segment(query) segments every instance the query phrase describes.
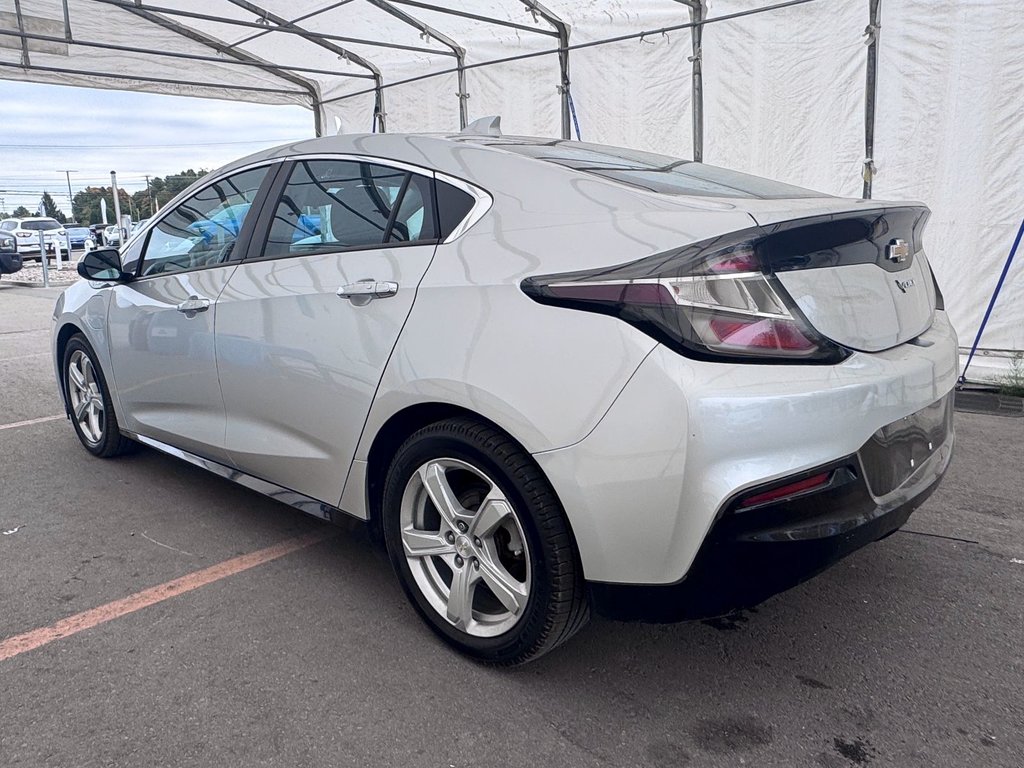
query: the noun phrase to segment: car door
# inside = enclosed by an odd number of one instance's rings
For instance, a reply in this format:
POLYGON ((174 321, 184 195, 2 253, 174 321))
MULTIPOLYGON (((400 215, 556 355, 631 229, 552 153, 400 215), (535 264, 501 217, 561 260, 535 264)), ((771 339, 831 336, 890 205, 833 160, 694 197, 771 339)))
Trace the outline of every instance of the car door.
POLYGON ((234 464, 243 471, 330 504, 337 504, 375 391, 410 309, 419 283, 435 252, 437 227, 432 178, 427 173, 387 163, 337 159, 298 159, 284 171, 269 199, 248 257, 231 276, 218 304, 216 351, 226 411, 226 449, 234 464))
POLYGON ((227 462, 224 446, 224 411, 214 352, 214 332, 218 298, 240 259, 257 217, 248 215, 268 175, 268 165, 229 175, 196 192, 165 214, 148 234, 138 256, 129 253, 124 267, 136 275, 134 280, 114 287, 108 310, 112 370, 127 429, 216 461, 227 462))

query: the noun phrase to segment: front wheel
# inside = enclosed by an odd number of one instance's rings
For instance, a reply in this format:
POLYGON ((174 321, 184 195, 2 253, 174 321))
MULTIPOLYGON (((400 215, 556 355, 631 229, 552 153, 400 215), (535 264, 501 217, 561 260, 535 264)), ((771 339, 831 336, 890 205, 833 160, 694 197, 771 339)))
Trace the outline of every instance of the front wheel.
POLYGON ((384 534, 391 561, 414 608, 436 633, 460 651, 485 662, 504 665, 521 664, 558 646, 584 626, 589 616, 582 573, 567 520, 552 488, 529 456, 510 438, 489 425, 459 418, 433 424, 418 431, 403 444, 390 467, 384 494, 384 534))
POLYGON ((121 435, 105 378, 96 360, 95 353, 83 335, 77 334, 69 340, 64 352, 63 361, 64 382, 72 424, 83 446, 95 456, 106 458, 122 454, 134 447, 134 442, 121 435))

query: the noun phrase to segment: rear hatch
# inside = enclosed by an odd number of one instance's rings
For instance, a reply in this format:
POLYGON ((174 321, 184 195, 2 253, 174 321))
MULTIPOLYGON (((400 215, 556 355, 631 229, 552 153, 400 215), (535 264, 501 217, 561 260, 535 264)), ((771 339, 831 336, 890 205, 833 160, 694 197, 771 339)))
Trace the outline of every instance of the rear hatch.
POLYGON ((765 231, 764 250, 766 264, 814 328, 825 337, 848 348, 870 352, 883 350, 916 338, 931 326, 938 296, 922 246, 922 233, 930 212, 923 205, 823 198, 788 200, 744 200, 737 206, 747 211, 765 231))

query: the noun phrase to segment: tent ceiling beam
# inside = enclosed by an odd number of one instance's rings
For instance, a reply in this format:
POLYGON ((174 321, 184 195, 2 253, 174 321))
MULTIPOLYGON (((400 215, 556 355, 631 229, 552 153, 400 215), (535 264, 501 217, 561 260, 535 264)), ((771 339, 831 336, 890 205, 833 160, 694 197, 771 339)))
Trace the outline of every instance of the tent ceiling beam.
MULTIPOLYGON (((371 62, 356 54, 326 39, 314 38, 306 38, 310 42, 337 55, 344 60, 349 61, 371 72, 374 78, 375 86, 374 131, 378 126, 383 133, 386 125, 383 90, 383 80, 380 69, 371 62)), ((233 5, 256 14, 280 27, 290 29, 300 33, 309 34, 307 30, 295 24, 248 0, 227 0, 233 5)), ((316 112, 320 114, 320 101, 313 105, 316 112)))
POLYGON ((370 4, 406 24, 416 29, 428 39, 432 37, 449 48, 456 59, 457 71, 460 130, 466 127, 468 118, 466 102, 468 98, 465 77, 465 56, 466 50, 452 39, 402 10, 386 0, 367 0, 370 4))
POLYGON ((221 51, 222 41, 193 29, 174 20, 141 8, 141 2, 137 1, 137 6, 127 8, 131 13, 171 32, 204 46, 220 51, 234 59, 259 63, 269 73, 297 85, 309 94, 314 114, 314 123, 316 135, 321 135, 322 123, 319 106, 320 98, 319 86, 315 82, 291 73, 276 71, 272 65, 251 54, 238 51, 221 51))
POLYGON ((68 41, 61 37, 26 32, 24 35, 16 31, 0 29, 0 36, 15 36, 43 42, 50 42, 98 49, 215 63, 231 66, 241 66, 252 67, 283 75, 289 72, 298 72, 364 79, 373 79, 372 74, 356 73, 339 73, 331 70, 293 66, 286 66, 242 58, 226 53, 227 59, 221 56, 193 54, 173 51, 158 51, 146 48, 76 39, 68 41))
MULTIPOLYGON (((26 31, 24 21, 20 0, 14 0, 14 4, 18 27, 21 34, 24 35, 26 31)), ((21 46, 22 64, 27 67, 31 63, 27 39, 23 36, 21 40, 21 46)))
MULTIPOLYGON (((204 13, 123 0, 92 0, 131 11, 138 9, 161 14, 168 17, 178 17, 192 19, 225 25, 260 30, 261 34, 233 43, 219 42, 219 50, 232 49, 263 34, 280 33, 304 38, 312 42, 319 40, 375 46, 426 54, 452 55, 446 51, 418 46, 410 46, 378 40, 354 38, 326 33, 314 32, 298 26, 292 21, 282 19, 283 24, 270 27, 260 22, 226 18, 204 13)), ((355 54, 350 54, 350 58, 354 58, 355 54)))
POLYGON ((454 9, 442 7, 434 4, 417 0, 390 0, 394 4, 403 5, 474 20, 536 34, 554 37, 558 36, 557 32, 530 26, 513 22, 454 9))
POLYGON ((25 66, 17 62, 0 62, 0 67, 13 68, 50 73, 79 75, 91 77, 115 79, 128 82, 133 81, 166 84, 182 85, 200 88, 221 89, 228 91, 242 91, 290 95, 294 96, 294 89, 280 89, 252 86, 245 86, 229 83, 203 82, 179 79, 108 73, 74 69, 63 67, 54 67, 35 65, 25 66))
MULTIPOLYGON (((316 9, 300 16, 290 20, 292 24, 304 21, 350 3, 355 0, 339 0, 323 8, 316 9)), ((240 46, 271 33, 274 29, 264 29, 227 46, 232 47, 240 46)), ((344 42, 356 42, 349 39, 344 42)))
POLYGON ((65 32, 65 42, 73 42, 70 18, 70 12, 68 0, 62 0, 65 32))

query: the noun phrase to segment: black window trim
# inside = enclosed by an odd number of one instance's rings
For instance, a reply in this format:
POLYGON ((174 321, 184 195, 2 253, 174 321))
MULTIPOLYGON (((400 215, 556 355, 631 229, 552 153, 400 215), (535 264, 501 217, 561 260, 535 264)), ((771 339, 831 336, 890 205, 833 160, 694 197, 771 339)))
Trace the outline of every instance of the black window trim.
POLYGON ((318 256, 363 251, 377 251, 420 246, 436 246, 442 242, 439 237, 403 242, 387 242, 398 207, 413 174, 426 178, 430 183, 431 206, 434 212, 434 230, 438 233, 436 195, 433 184, 438 175, 432 170, 392 159, 344 153, 317 153, 292 156, 287 158, 268 193, 266 202, 262 208, 243 261, 272 261, 301 257, 318 256), (262 250, 266 244, 278 204, 297 163, 317 160, 354 162, 391 168, 405 173, 402 191, 393 208, 385 234, 385 241, 378 244, 330 247, 302 252, 264 256, 262 250))
POLYGON ((141 245, 141 254, 133 275, 133 282, 193 273, 238 264, 244 260, 248 252, 259 217, 263 210, 269 193, 279 178, 282 166, 286 164, 283 159, 278 158, 231 169, 210 179, 208 183, 193 190, 185 190, 181 198, 176 197, 173 206, 169 204, 149 221, 143 233, 144 240, 141 245), (249 212, 246 216, 229 258, 223 262, 165 273, 146 275, 141 274, 152 233, 166 217, 178 210, 183 203, 213 186, 235 176, 265 167, 267 172, 254 199, 249 212))

